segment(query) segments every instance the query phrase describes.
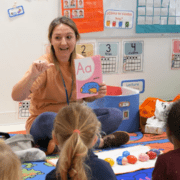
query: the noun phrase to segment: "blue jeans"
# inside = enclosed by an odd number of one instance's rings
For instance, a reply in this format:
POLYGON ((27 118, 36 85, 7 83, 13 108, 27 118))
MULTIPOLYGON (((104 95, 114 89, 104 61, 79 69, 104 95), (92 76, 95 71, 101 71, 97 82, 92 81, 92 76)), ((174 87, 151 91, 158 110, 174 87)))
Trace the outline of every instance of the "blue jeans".
MULTIPOLYGON (((39 145, 41 150, 46 151, 47 151, 47 147, 49 142, 52 138, 53 123, 57 113, 51 112, 45 112, 41 114, 34 120, 30 130, 30 134, 33 136, 35 144, 39 145)), ((96 115, 98 119, 101 123, 102 127, 102 131, 106 133, 107 134, 109 134, 113 132, 118 128, 122 121, 122 113, 119 109, 115 108, 98 108, 100 109, 95 109, 93 110, 96 115)), ((100 140, 98 140, 95 146, 96 147, 98 147, 100 142, 100 140)))

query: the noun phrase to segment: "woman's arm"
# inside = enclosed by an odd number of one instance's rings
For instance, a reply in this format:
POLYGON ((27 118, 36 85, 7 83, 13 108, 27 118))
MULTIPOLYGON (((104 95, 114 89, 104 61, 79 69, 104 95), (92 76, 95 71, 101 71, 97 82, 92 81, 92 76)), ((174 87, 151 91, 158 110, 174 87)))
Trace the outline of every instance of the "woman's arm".
POLYGON ((31 92, 30 90, 34 82, 38 77, 38 76, 44 72, 49 68, 55 64, 51 63, 49 65, 46 61, 42 61, 36 60, 38 61, 34 61, 33 63, 20 81, 16 84, 15 85, 12 90, 12 94, 11 95, 13 100, 18 101, 22 101, 26 99, 30 94, 31 92))

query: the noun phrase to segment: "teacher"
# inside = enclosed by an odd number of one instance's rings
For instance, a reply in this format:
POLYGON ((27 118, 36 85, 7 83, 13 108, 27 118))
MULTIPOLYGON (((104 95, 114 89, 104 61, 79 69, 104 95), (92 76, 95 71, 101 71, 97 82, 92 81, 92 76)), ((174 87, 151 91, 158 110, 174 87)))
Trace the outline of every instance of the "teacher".
MULTIPOLYGON (((76 52, 76 42, 80 39, 80 35, 74 21, 64 16, 55 19, 50 23, 48 37, 51 46, 50 49, 50 53, 42 56, 37 60, 35 60, 22 78, 12 89, 12 98, 16 101, 22 101, 30 96, 30 106, 29 110, 31 115, 26 122, 26 133, 31 134, 37 147, 49 154, 55 153, 58 149, 52 139, 53 122, 59 110, 70 103, 76 102, 81 103, 84 101, 91 102, 98 98, 103 98, 106 94, 106 86, 104 83, 100 84, 98 95, 82 99, 76 99, 76 85, 75 74, 74 59, 85 58, 76 52)), ((110 135, 118 128, 122 121, 122 112, 115 108, 101 108, 99 109, 95 109, 94 111, 102 125, 102 131, 106 134, 103 136, 99 135, 99 138, 94 148, 101 148, 119 146, 128 142, 129 138, 128 132, 118 131, 110 135)))

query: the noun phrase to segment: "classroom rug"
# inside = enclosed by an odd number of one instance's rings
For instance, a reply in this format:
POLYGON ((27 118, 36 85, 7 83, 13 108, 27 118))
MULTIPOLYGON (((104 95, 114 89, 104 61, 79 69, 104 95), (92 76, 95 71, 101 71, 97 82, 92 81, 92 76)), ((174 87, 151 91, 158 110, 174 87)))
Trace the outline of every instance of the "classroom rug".
MULTIPOLYGON (((129 133, 130 137, 130 141, 128 143, 117 148, 109 148, 102 150, 97 150, 100 151, 106 151, 114 149, 132 147, 132 146, 143 145, 147 145, 151 147, 152 148, 160 149, 165 153, 171 150, 173 150, 173 146, 169 141, 166 136, 166 135, 165 131, 164 133, 160 135, 148 134, 143 134, 140 132, 137 132, 133 133, 129 133)), ((46 176, 46 174, 50 172, 55 167, 50 164, 44 161, 40 161, 36 162, 27 162, 22 164, 23 179, 26 180, 44 180, 46 176)), ((152 176, 152 173, 154 168, 150 168, 148 169, 144 169, 129 173, 127 173, 116 175, 117 179, 118 180, 151 180, 152 176)), ((11 137, 12 136, 16 134, 23 134, 26 132, 22 131, 18 131, 20 132, 10 132, 11 137)), ((57 155, 50 155, 52 156, 47 156, 47 159, 57 158, 59 156, 57 155)))

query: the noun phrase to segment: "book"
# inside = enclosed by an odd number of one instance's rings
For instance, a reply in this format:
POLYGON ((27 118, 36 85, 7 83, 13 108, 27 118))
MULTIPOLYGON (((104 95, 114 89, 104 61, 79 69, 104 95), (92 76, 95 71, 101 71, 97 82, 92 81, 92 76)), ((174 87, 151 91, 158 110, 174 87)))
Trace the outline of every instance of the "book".
POLYGON ((84 98, 87 97, 91 97, 97 95, 100 87, 100 85, 102 82, 102 75, 101 62, 101 58, 100 54, 95 56, 79 59, 75 59, 74 63, 75 63, 76 84, 77 98, 78 99, 84 98))

